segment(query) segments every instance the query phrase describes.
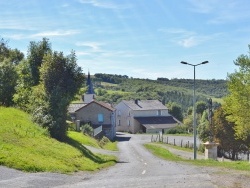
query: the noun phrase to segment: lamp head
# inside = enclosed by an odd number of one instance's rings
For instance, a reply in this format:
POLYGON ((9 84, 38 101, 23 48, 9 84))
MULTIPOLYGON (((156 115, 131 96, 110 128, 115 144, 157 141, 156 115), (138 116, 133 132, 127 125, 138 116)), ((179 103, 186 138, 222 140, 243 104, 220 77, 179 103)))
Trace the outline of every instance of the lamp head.
POLYGON ((209 63, 209 61, 205 61, 200 64, 205 64, 209 63))
POLYGON ((185 64, 189 64, 187 62, 182 61, 179 63, 185 64))

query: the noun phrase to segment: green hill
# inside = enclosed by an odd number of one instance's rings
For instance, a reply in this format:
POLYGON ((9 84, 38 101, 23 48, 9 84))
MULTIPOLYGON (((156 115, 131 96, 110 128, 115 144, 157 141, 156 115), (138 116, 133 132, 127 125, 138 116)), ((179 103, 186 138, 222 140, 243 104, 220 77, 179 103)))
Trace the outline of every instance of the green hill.
POLYGON ((94 141, 85 137, 80 133, 70 133, 68 137, 67 143, 61 143, 54 139, 50 138, 48 132, 44 129, 38 126, 32 122, 30 116, 26 113, 17 109, 0 107, 0 165, 2 165, 25 171, 34 172, 43 171, 67 173, 78 171, 91 171, 115 164, 116 159, 113 156, 99 155, 94 154, 83 146, 82 142, 88 141, 90 145, 99 147, 94 141))
MULTIPOLYGON (((193 79, 177 79, 159 78, 156 80, 145 79, 131 78, 125 75, 124 76, 120 75, 104 74, 99 73, 92 76, 96 94, 96 99, 101 101, 105 101, 114 104, 118 104, 121 100, 140 99, 157 99, 161 101, 166 104, 173 102, 179 103, 185 113, 190 106, 194 105, 193 104, 193 79)), ((204 80, 196 79, 196 101, 207 101, 207 99, 212 98, 214 103, 214 107, 218 106, 222 101, 222 98, 228 94, 227 87, 227 80, 204 80)))

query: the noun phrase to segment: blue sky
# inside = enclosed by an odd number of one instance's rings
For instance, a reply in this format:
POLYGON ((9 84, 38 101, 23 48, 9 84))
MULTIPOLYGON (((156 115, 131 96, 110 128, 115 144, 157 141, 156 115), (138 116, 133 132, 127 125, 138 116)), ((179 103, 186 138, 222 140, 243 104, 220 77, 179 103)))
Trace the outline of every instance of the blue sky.
POLYGON ((79 0, 0 0, 0 37, 6 39, 10 48, 17 48, 26 54, 30 41, 39 41, 46 36, 52 44, 52 50, 63 51, 66 56, 72 49, 76 51, 78 61, 78 65, 82 67, 84 74, 89 70, 91 74, 102 73, 128 75, 129 77, 154 79, 158 77, 173 78, 193 78, 193 67, 186 65, 180 64, 180 60, 195 64, 208 60, 210 63, 196 67, 196 79, 226 79, 228 73, 232 73, 237 68, 233 62, 240 54, 248 54, 250 41, 250 21, 249 0, 177 0, 79 0))

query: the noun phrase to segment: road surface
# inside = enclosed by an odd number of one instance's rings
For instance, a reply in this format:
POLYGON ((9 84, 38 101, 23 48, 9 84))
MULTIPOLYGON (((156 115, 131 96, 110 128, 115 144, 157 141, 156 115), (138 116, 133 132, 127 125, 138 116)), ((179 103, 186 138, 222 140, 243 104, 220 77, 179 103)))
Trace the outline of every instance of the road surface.
POLYGON ((182 187, 213 188, 218 186, 213 184, 209 175, 206 171, 198 167, 164 160, 158 158, 154 156, 144 148, 142 144, 150 141, 150 135, 138 135, 124 134, 120 133, 118 136, 119 141, 118 145, 119 151, 117 154, 119 158, 119 162, 114 166, 100 171, 96 173, 90 173, 82 172, 72 175, 65 175, 53 173, 26 173, 3 167, 0 167, 0 187, 46 187, 69 188, 119 188, 124 187, 128 188, 132 187, 134 188, 171 187, 176 188, 182 187))

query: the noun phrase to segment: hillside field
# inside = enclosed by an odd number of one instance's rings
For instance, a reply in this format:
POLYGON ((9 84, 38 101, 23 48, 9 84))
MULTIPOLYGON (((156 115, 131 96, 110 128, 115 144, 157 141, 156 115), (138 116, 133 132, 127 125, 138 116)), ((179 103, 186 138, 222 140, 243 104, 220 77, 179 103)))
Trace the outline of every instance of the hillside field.
POLYGON ((85 136, 81 133, 73 132, 69 132, 67 142, 63 143, 51 138, 46 130, 33 123, 30 116, 26 113, 17 109, 0 107, 0 164, 8 167, 31 172, 41 172, 46 171, 64 173, 70 173, 78 171, 92 171, 115 164, 116 160, 115 156, 100 155, 95 154, 82 145, 86 143, 94 147, 99 147, 96 140, 85 136))

